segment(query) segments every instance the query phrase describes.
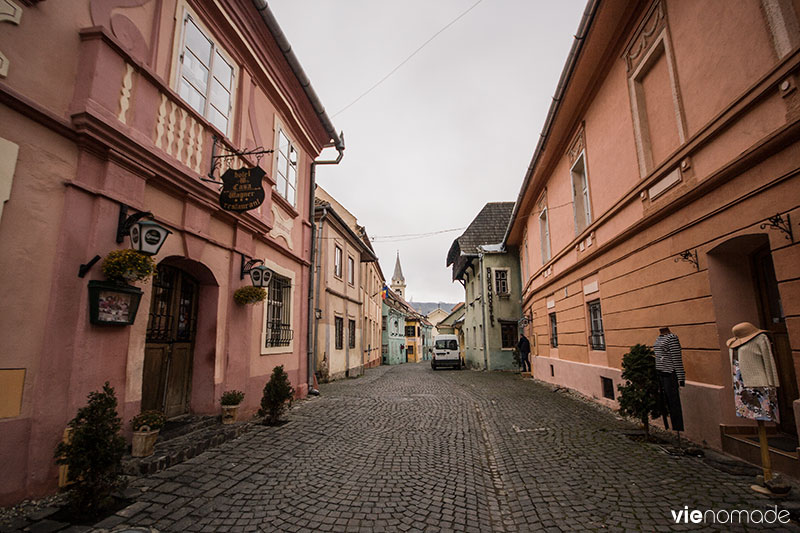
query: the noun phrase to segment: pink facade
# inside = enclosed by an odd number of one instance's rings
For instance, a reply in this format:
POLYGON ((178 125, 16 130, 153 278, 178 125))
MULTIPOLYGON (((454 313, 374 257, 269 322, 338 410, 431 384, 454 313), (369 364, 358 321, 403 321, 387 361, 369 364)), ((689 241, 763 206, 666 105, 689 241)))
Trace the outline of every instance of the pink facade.
MULTIPOLYGON (((528 333, 535 339, 533 369, 536 378, 573 388, 614 407, 622 357, 635 343, 653 345, 660 327, 668 326, 680 337, 688 384, 681 390, 688 438, 754 458, 736 436, 753 424, 735 416, 727 341, 733 325, 747 320, 772 333, 781 375, 781 422, 774 430, 796 438, 800 352, 800 225, 800 95, 797 86, 800 73, 800 2, 785 0, 740 2, 655 0, 644 2, 589 2, 549 118, 521 190, 506 241, 520 248, 523 289, 523 313, 531 319, 528 333), (792 237, 769 222, 776 214, 792 225, 792 237), (614 399, 602 387, 612 383, 614 399)), ((796 452, 780 468, 800 474, 796 452)))
MULTIPOLYGON (((120 402, 120 414, 126 424, 153 397, 172 403, 172 413, 218 414, 220 393, 234 388, 245 392, 244 416, 256 411, 264 384, 275 366, 284 365, 300 397, 307 393, 307 306, 311 236, 309 196, 313 162, 324 146, 340 141, 299 82, 298 66, 287 60, 253 1, 233 0, 224 3, 187 0, 87 1, 77 2, 2 2, 19 11, 0 25, 0 200, 4 200, 0 221, 0 379, 7 387, 0 412, 1 505, 53 491, 58 479, 52 453, 66 425, 91 392, 110 380, 120 402), (94 257, 129 245, 115 240, 121 204, 133 212, 144 211, 173 232, 155 258, 164 274, 149 283, 137 284, 145 291, 133 326, 99 326, 88 323, 87 281, 103 278, 99 262, 81 279, 77 269, 94 257), (266 200, 259 208, 241 214, 219 208, 219 185, 201 181, 211 171, 212 153, 258 148, 275 149, 258 162, 265 171, 266 200), (233 302, 233 292, 250 281, 240 279, 242 257, 262 259, 280 282, 280 299, 243 307, 233 302), (155 298, 172 299, 192 318, 182 336, 157 330, 155 298), (167 358, 173 371, 164 375, 167 358)), ((214 178, 228 168, 257 163, 255 156, 221 161, 214 178)))

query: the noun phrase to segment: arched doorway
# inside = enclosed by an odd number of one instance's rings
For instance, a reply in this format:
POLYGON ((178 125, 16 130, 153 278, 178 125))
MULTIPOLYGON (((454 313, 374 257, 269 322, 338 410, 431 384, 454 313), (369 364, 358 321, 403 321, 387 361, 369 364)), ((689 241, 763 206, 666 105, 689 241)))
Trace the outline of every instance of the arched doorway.
POLYGON ((778 426, 781 432, 794 436, 797 432, 793 407, 794 400, 798 399, 798 386, 781 299, 773 263, 769 239, 764 233, 737 236, 724 242, 708 252, 708 260, 712 293, 721 342, 731 336, 731 326, 746 321, 770 333, 773 342, 774 356, 779 378, 778 397, 780 422, 778 426))
POLYGON ((196 279, 181 269, 161 263, 158 268, 158 275, 154 278, 147 330, 143 371, 142 394, 142 410, 154 409, 163 411, 168 419, 188 413, 191 394, 194 343, 197 323, 198 301, 198 283, 196 279))

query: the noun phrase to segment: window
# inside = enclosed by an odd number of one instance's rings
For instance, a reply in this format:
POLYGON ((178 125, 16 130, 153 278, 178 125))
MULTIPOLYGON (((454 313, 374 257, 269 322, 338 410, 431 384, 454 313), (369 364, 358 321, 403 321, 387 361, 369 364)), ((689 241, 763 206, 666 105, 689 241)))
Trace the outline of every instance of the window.
POLYGON ((384 332, 387 328, 387 316, 383 315, 385 316, 382 316, 382 329, 384 332))
POLYGON ((207 119, 217 128, 226 135, 228 134, 229 120, 231 116, 233 87, 235 71, 232 64, 214 42, 206 36, 188 13, 184 17, 183 41, 180 59, 178 81, 178 93, 192 108, 207 119))
POLYGON ((414 337, 416 329, 415 326, 411 325, 407 325, 406 327, 405 325, 405 336, 408 337, 414 337))
MULTIPOLYGON (((550 260, 551 256, 550 239, 549 234, 548 213, 544 197, 540 203, 539 227, 540 227, 541 254, 542 264, 546 264, 550 260)), ((527 248, 527 241, 525 245, 527 248)))
POLYGON ((343 348, 343 323, 344 321, 342 317, 335 317, 335 349, 339 350, 343 348))
POLYGON ((591 213, 589 196, 588 181, 585 160, 585 154, 583 151, 574 164, 571 170, 574 218, 575 222, 575 234, 578 235, 591 224, 591 213))
POLYGON ((298 153, 294 146, 281 127, 278 125, 278 144, 276 152, 275 190, 293 206, 295 206, 297 182, 297 173, 298 153))
POLYGON ((517 324, 512 322, 505 323, 501 323, 501 331, 502 349, 512 349, 516 346, 518 339, 518 335, 517 324))
POLYGON ((408 345, 407 349, 407 353, 410 355, 414 355, 414 346, 412 345, 408 345))
POLYGON ((348 320, 348 344, 349 348, 355 348, 356 344, 356 324, 355 320, 348 320))
POLYGON ((495 290, 498 295, 505 295, 509 294, 508 273, 508 269, 494 269, 495 277, 495 290))
POLYGON ((555 348, 558 347, 557 324, 556 313, 549 313, 550 335, 550 341, 551 347, 555 348))
POLYGON ((394 321, 394 326, 392 332, 392 333, 396 333, 395 334, 399 332, 399 321, 397 320, 394 321))
POLYGON ((291 327, 291 279, 273 273, 269 286, 266 310, 265 347, 289 346, 293 338, 293 331, 291 327))
POLYGON ((594 350, 605 350, 605 343, 602 318, 600 300, 595 300, 588 303, 591 332, 590 339, 591 348, 594 350))
POLYGON ((354 285, 354 260, 352 257, 348 256, 348 282, 350 285, 354 285))
POLYGON ((339 278, 343 277, 342 276, 342 249, 335 245, 334 266, 334 275, 339 278))

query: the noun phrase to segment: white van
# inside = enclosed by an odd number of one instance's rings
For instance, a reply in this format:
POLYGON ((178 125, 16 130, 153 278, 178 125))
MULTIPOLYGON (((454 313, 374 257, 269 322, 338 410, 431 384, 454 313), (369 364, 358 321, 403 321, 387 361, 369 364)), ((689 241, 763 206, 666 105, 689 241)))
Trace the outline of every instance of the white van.
POLYGON ((431 361, 431 368, 434 370, 445 366, 449 366, 457 369, 461 369, 461 360, 459 347, 459 343, 457 335, 447 334, 437 335, 434 339, 433 355, 431 361))

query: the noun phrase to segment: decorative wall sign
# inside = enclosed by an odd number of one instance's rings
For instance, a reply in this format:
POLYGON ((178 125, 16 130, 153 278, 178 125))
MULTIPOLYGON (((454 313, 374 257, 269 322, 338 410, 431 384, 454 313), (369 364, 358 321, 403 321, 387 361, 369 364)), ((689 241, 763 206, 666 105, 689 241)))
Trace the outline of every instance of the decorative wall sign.
POLYGON ((96 280, 91 280, 88 285, 89 293, 89 313, 90 323, 101 325, 129 325, 133 324, 143 292, 139 288, 129 285, 96 280))
POLYGON ((258 208, 263 202, 265 198, 265 192, 263 186, 263 179, 266 174, 264 170, 257 166, 252 168, 228 169, 221 177, 223 184, 219 202, 221 208, 228 211, 241 212, 258 208))

